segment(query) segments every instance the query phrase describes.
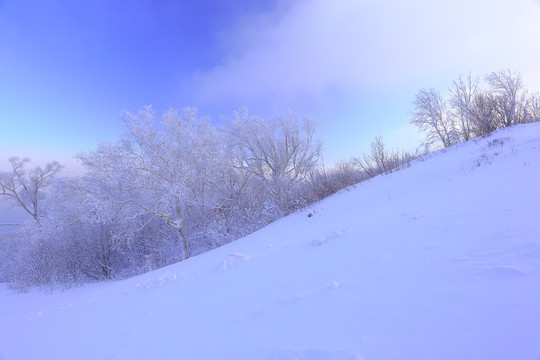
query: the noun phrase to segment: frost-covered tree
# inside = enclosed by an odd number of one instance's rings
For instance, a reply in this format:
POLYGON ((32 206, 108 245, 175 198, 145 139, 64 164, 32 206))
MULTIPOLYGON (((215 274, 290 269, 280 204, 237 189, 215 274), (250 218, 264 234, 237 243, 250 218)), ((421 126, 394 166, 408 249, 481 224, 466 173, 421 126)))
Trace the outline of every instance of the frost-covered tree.
POLYGON ((45 197, 48 189, 52 183, 56 175, 61 171, 62 167, 58 162, 53 162, 48 164, 43 168, 38 166, 27 171, 26 167, 30 160, 26 158, 22 160, 16 156, 9 159, 11 170, 7 172, 0 172, 0 199, 4 199, 14 206, 20 207, 34 219, 39 224, 44 211, 41 205, 45 197))
POLYGON ((222 161, 220 136, 215 129, 206 122, 197 119, 196 109, 186 108, 180 113, 171 109, 157 121, 152 107, 147 107, 135 114, 125 112, 123 118, 127 131, 122 140, 116 145, 100 144, 96 150, 85 154, 80 154, 79 158, 87 169, 86 181, 95 187, 88 190, 89 194, 99 206, 116 214, 126 220, 142 218, 146 224, 156 219, 160 220, 176 232, 183 251, 183 257, 188 259, 191 255, 190 241, 187 231, 189 225, 187 220, 195 210, 202 211, 220 206, 213 197, 213 188, 216 182, 220 180, 222 161))
POLYGON ((472 133, 476 136, 484 136, 499 128, 499 116, 497 111, 498 105, 498 101, 492 93, 488 92, 478 92, 473 101, 473 105, 471 113, 471 117, 472 133))
POLYGON ((426 134, 426 143, 431 145, 440 141, 444 147, 448 147, 456 142, 456 133, 454 124, 451 118, 445 113, 446 109, 446 104, 438 91, 432 88, 426 88, 418 91, 413 101, 414 108, 411 114, 411 124, 415 125, 418 129, 426 134))
POLYGON ((536 93, 538 94, 533 94, 529 96, 528 103, 528 118, 527 122, 540 122, 540 94, 536 93))
POLYGON ((479 77, 473 77, 470 72, 465 79, 461 73, 456 81, 454 80, 450 89, 449 103, 451 108, 452 114, 457 120, 459 124, 459 134, 464 141, 468 141, 471 137, 472 133, 471 116, 474 98, 478 91, 479 77))
POLYGON ((498 116, 499 127, 506 127, 525 122, 526 100, 526 91, 520 74, 507 70, 503 71, 493 72, 487 75, 486 79, 496 100, 496 109, 498 116))
MULTIPOLYGON (((3 174, 4 195, 8 196, 9 184, 17 183, 13 179, 36 179, 38 191, 28 191, 36 196, 18 196, 36 206, 27 206, 30 215, 36 214, 36 221, 21 227, 18 236, 26 240, 10 258, 10 271, 3 271, 20 290, 33 285, 72 285, 84 282, 123 277, 154 269, 211 249, 247 234, 290 212, 320 198, 312 190, 319 187, 307 178, 315 168, 321 149, 320 143, 314 139, 315 123, 292 114, 265 121, 248 115, 246 110, 236 114, 226 127, 218 129, 208 121, 199 119, 195 109, 170 110, 158 118, 150 106, 136 113, 124 112, 125 133, 115 144, 101 143, 93 150, 77 156, 86 170, 82 176, 49 182, 60 167, 54 164, 28 173, 24 172, 24 162, 13 160, 15 174, 3 174)), ((29 181, 16 186, 17 191, 31 189, 29 181)), ((342 174, 350 176, 353 170, 346 170, 342 174)), ((351 182, 348 178, 339 181, 351 182)))
POLYGON ((231 144, 234 150, 234 167, 246 171, 262 179, 273 181, 281 179, 287 179, 291 181, 298 181, 304 179, 317 162, 321 152, 321 143, 314 136, 316 124, 312 119, 302 118, 292 113, 267 120, 254 116, 249 115, 247 109, 242 109, 234 113, 234 117, 229 120, 228 132, 230 136, 231 144))
POLYGON ((450 90, 448 102, 451 111, 447 113, 444 99, 440 96, 439 92, 431 88, 421 90, 417 93, 413 102, 414 108, 412 115, 411 122, 427 135, 427 144, 432 144, 440 141, 446 147, 459 141, 458 137, 465 141, 469 140, 473 136, 483 136, 497 129, 522 123, 535 121, 538 117, 539 99, 534 95, 528 96, 520 74, 509 70, 503 70, 486 75, 485 79, 489 88, 485 90, 480 90, 478 77, 473 77, 470 73, 465 77, 460 74, 457 80, 453 81, 450 90))
POLYGON ((312 119, 302 118, 292 113, 274 118, 266 119, 249 115, 247 109, 242 109, 234 113, 233 118, 229 119, 225 130, 228 135, 229 146, 231 153, 229 162, 232 167, 250 177, 253 186, 259 187, 260 191, 267 194, 263 211, 282 215, 299 207, 305 201, 305 197, 295 193, 298 189, 297 185, 303 181, 315 166, 321 153, 321 142, 314 138, 316 124, 312 119))

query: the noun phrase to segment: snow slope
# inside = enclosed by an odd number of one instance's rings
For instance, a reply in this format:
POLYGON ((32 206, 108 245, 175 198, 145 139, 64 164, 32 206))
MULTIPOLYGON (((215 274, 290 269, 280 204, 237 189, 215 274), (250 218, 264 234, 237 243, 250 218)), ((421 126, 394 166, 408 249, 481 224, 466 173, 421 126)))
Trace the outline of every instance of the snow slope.
POLYGON ((462 144, 413 164, 411 168, 357 185, 297 214, 284 218, 241 240, 166 268, 123 281, 91 285, 63 292, 15 294, 4 286, 0 290, 0 359, 352 359, 379 360, 402 359, 420 360, 447 359, 540 359, 540 123, 501 130, 490 137, 462 144))

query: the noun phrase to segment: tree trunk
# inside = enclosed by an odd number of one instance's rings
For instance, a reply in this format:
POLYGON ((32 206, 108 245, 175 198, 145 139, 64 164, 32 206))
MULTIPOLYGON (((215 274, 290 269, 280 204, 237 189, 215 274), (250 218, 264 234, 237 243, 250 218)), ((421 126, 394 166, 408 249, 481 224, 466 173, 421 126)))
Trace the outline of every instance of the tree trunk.
POLYGON ((186 236, 183 226, 180 226, 180 228, 178 230, 181 240, 183 249, 184 260, 189 258, 190 256, 191 258, 191 253, 187 237, 186 236))
POLYGON ((182 245, 183 255, 183 260, 187 259, 191 257, 191 253, 188 240, 186 235, 185 232, 183 224, 183 219, 172 220, 168 219, 167 222, 168 225, 177 231, 179 237, 182 245))

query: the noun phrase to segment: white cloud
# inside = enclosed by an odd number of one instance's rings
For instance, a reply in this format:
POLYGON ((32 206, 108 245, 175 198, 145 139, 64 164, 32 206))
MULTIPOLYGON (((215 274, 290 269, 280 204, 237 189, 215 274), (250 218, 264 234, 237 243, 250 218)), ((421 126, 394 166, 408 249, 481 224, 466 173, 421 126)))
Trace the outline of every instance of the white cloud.
POLYGON ((238 38, 250 43, 235 43, 234 39, 228 43, 234 56, 229 57, 222 65, 203 75, 200 83, 199 96, 219 99, 252 98, 269 95, 285 98, 293 98, 306 93, 319 97, 336 86, 363 86, 376 87, 405 82, 416 76, 427 77, 449 69, 485 68, 483 72, 509 67, 518 70, 528 71, 540 61, 540 49, 535 42, 540 36, 540 12, 533 2, 526 0, 505 1, 456 1, 448 2, 418 1, 409 2, 397 1, 371 2, 352 0, 325 1, 317 0, 305 2, 300 1, 277 21, 262 28, 246 24, 240 31, 252 34, 236 34, 238 38), (235 48, 243 49, 239 55, 235 48))
MULTIPOLYGON (((372 92, 391 97, 398 95, 410 97, 419 87, 432 86, 446 87, 458 73, 471 71, 480 75, 493 71, 508 68, 521 72, 531 89, 540 89, 540 73, 536 70, 540 60, 540 48, 537 44, 540 34, 540 11, 537 3, 531 0, 486 0, 476 1, 462 0, 439 2, 426 0, 404 1, 313 0, 309 1, 298 1, 285 12, 273 17, 266 15, 259 24, 257 17, 249 20, 225 41, 231 52, 221 65, 199 76, 196 81, 195 102, 199 107, 209 104, 220 108, 246 106, 261 112, 308 111, 321 122, 330 120, 318 116, 337 106, 353 110, 356 102, 365 94, 372 92), (350 98, 350 103, 345 104, 342 97, 350 98)), ((336 126, 347 127, 351 120, 344 114, 341 123, 334 120, 336 126)), ((380 120, 380 126, 394 126, 396 122, 380 120)), ((382 128, 377 132, 387 132, 391 130, 382 128)), ((323 137, 325 143, 334 141, 323 137)))

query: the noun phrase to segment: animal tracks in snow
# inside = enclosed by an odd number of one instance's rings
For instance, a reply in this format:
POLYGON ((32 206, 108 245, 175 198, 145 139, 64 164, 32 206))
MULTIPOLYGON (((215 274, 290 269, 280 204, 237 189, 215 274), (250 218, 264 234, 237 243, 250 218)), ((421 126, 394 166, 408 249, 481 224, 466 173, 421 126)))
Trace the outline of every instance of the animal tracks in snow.
POLYGON ((478 275, 485 276, 491 278, 501 278, 518 277, 522 276, 526 274, 524 270, 523 270, 518 267, 502 265, 496 266, 485 266, 480 268, 475 272, 473 272, 473 275, 478 275))
POLYGON ((260 316, 268 312, 273 309, 282 307, 290 304, 297 303, 309 295, 306 293, 298 293, 276 301, 255 312, 253 315, 254 317, 260 316))
POLYGON ((233 253, 228 256, 222 263, 219 268, 219 271, 225 271, 241 263, 248 261, 249 258, 247 256, 236 253, 233 253))
POLYGON ((332 280, 331 283, 324 287, 314 291, 308 292, 296 293, 273 302, 252 314, 252 317, 256 317, 261 316, 271 311, 281 308, 296 304, 305 300, 311 297, 319 295, 325 292, 332 291, 336 291, 344 286, 345 282, 339 282, 335 280, 332 280))
POLYGON ((412 214, 408 213, 403 213, 402 216, 411 220, 418 220, 422 219, 422 215, 416 213, 412 214))
POLYGON ((505 279, 526 276, 531 273, 536 273, 540 272, 540 244, 535 242, 527 243, 508 247, 488 252, 480 253, 472 253, 470 256, 455 258, 455 262, 462 263, 468 267, 463 272, 467 275, 486 278, 497 279, 505 279))
POLYGON ((326 236, 313 240, 311 244, 312 246, 316 246, 325 245, 334 240, 342 237, 348 233, 349 233, 351 229, 347 228, 339 231, 334 231, 330 234, 326 236))
POLYGON ((149 290, 162 287, 169 284, 176 282, 180 282, 181 283, 187 280, 188 277, 191 277, 196 274, 186 272, 179 274, 174 272, 167 271, 156 278, 148 277, 138 282, 132 286, 123 290, 123 293, 127 293, 139 290, 149 290))

